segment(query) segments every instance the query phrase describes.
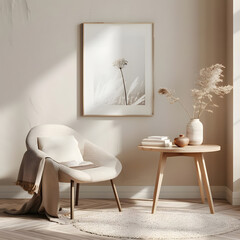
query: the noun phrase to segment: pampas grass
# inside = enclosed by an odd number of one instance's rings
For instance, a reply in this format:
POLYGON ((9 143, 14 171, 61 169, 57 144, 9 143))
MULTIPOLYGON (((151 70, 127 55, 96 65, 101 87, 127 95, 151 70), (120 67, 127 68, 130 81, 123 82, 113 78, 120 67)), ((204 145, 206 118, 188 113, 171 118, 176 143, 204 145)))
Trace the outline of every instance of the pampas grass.
MULTIPOLYGON (((224 66, 221 64, 216 64, 206 68, 202 68, 199 73, 200 77, 197 83, 198 88, 191 89, 193 100, 193 111, 192 118, 200 118, 204 112, 208 112, 213 113, 213 108, 218 107, 213 101, 214 96, 219 96, 221 99, 225 95, 230 93, 233 87, 231 85, 219 86, 219 84, 223 82, 223 72, 224 66)), ((175 96, 174 91, 162 88, 158 91, 160 95, 165 95, 170 103, 179 102, 190 118, 191 118, 189 112, 179 98, 175 96)))

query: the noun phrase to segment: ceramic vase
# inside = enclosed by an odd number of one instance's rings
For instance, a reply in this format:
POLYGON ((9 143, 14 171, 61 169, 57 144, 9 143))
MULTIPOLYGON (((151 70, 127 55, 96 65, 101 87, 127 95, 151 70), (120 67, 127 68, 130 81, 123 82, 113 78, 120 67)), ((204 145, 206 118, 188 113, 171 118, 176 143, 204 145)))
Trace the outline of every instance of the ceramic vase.
POLYGON ((175 145, 177 145, 179 147, 183 147, 188 145, 189 143, 189 138, 185 137, 182 133, 181 135, 178 136, 180 137, 175 138, 174 141, 175 145))
POLYGON ((187 124, 186 135, 189 139, 189 145, 201 145, 203 141, 203 125, 199 119, 191 119, 189 123, 187 124))

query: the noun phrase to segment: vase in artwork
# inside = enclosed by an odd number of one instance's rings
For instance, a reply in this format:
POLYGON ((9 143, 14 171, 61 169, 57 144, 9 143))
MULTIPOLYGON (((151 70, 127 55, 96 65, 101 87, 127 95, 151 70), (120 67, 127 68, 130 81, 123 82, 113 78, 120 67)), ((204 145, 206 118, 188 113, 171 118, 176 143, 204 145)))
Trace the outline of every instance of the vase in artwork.
POLYGON ((189 145, 201 145, 203 141, 203 125, 199 119, 191 119, 189 123, 187 124, 186 135, 189 139, 189 145))

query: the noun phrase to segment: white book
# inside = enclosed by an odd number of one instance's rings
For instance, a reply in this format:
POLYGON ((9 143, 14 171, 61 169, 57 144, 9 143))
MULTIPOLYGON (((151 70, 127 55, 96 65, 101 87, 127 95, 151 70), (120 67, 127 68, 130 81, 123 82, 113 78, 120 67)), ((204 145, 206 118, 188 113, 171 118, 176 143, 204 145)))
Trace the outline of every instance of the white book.
POLYGON ((160 140, 162 139, 153 139, 145 138, 143 139, 142 140, 142 141, 147 142, 153 142, 166 143, 170 142, 170 139, 160 140))
POLYGON ((165 147, 165 143, 163 142, 164 143, 156 142, 147 142, 143 141, 142 140, 141 145, 146 146, 154 146, 165 147))
POLYGON ((170 138, 167 136, 149 136, 148 139, 152 139, 165 140, 170 138))

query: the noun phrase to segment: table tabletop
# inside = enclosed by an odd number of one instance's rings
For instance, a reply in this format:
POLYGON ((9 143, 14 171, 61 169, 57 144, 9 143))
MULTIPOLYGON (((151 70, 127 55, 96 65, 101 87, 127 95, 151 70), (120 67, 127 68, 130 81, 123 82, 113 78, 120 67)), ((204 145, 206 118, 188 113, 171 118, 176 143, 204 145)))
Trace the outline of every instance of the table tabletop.
POLYGON ((145 146, 139 145, 138 148, 145 151, 153 151, 167 153, 195 153, 214 152, 222 150, 220 149, 222 148, 218 145, 198 145, 196 146, 190 145, 183 147, 179 147, 175 145, 174 145, 171 147, 165 147, 149 146, 145 146))

